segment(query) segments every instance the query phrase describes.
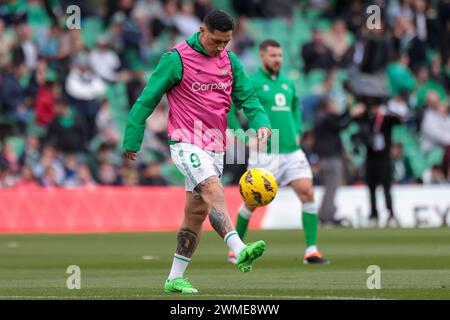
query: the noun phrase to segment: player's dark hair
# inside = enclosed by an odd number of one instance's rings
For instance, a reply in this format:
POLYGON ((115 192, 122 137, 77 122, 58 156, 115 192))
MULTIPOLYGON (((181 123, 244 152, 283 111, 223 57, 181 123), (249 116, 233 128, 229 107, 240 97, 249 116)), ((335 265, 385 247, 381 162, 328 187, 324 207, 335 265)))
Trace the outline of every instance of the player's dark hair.
POLYGON ((275 40, 269 39, 267 39, 260 43, 259 48, 260 51, 266 51, 268 47, 281 47, 280 43, 275 40))
POLYGON ((212 11, 211 11, 206 15, 204 19, 204 23, 207 28, 210 32, 214 32, 214 30, 218 30, 224 32, 226 32, 234 29, 235 23, 233 18, 226 12, 222 10, 214 10, 212 11))

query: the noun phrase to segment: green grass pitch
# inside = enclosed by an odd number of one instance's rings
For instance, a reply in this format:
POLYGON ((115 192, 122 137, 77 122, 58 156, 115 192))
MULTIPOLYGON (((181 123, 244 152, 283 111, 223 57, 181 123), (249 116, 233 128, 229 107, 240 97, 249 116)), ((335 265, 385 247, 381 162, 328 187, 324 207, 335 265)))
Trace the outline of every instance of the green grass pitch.
POLYGON ((199 289, 199 294, 194 296, 184 296, 163 293, 163 284, 168 274, 176 244, 175 232, 157 233, 124 233, 68 235, 0 235, 0 299, 231 299, 450 299, 450 228, 434 229, 319 229, 319 245, 324 255, 332 261, 330 265, 316 266, 304 265, 302 259, 304 248, 303 232, 299 230, 271 231, 250 231, 247 240, 252 241, 262 239, 267 242, 267 249, 262 258, 255 262, 253 271, 249 273, 240 273, 235 266, 226 262, 226 247, 218 235, 212 232, 204 232, 198 249, 186 273, 195 287, 199 289), (69 290, 66 286, 67 275, 66 270, 69 265, 78 265, 81 269, 81 290, 69 290), (367 285, 367 267, 375 264, 381 268, 381 290, 368 290, 367 285))

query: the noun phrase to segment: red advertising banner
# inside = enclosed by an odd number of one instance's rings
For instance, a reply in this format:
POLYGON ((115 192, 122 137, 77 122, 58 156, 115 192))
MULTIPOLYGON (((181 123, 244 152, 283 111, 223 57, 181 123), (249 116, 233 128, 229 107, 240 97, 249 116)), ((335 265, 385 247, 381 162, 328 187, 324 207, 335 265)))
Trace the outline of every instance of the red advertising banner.
MULTIPOLYGON (((113 232, 173 231, 178 229, 182 221, 184 213, 185 190, 181 187, 109 187, 77 188, 71 189, 27 187, 25 188, 0 189, 0 233, 6 234, 17 233, 80 233, 113 232)), ((237 187, 225 187, 228 209, 233 223, 235 223, 238 209, 242 202, 237 187)), ((264 209, 260 209, 250 223, 250 228, 255 229, 260 227, 264 209)), ((204 230, 212 230, 209 221, 205 221, 204 230)))

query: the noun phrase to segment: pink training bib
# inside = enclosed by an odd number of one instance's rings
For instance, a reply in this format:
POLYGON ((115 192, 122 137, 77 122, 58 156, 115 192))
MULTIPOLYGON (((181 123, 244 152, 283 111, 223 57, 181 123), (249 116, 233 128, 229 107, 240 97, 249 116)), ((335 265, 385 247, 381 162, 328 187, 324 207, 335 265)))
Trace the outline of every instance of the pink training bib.
POLYGON ((193 49, 185 41, 172 48, 178 51, 182 61, 182 81, 166 93, 169 102, 168 135, 171 140, 190 143, 197 145, 204 149, 216 152, 225 151, 226 145, 227 114, 230 109, 233 78, 231 64, 227 51, 223 50, 219 55, 214 57, 205 55, 193 49))

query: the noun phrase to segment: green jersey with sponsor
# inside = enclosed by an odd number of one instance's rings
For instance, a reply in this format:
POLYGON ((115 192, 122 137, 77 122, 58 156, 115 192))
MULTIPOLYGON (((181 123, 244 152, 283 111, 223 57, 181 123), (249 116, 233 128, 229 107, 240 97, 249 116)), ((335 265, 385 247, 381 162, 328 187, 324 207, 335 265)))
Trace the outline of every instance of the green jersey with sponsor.
MULTIPOLYGON (((260 68, 257 72, 250 77, 254 89, 260 101, 269 117, 273 131, 278 130, 278 153, 290 153, 300 149, 297 138, 302 134, 302 127, 301 114, 295 88, 294 82, 282 74, 274 75, 260 68)), ((241 128, 236 116, 236 109, 229 113, 229 126, 232 130, 241 128)), ((268 152, 275 152, 276 149, 271 148, 271 139, 268 144, 268 152)), ((273 135, 274 139, 276 139, 276 135, 273 135)))

